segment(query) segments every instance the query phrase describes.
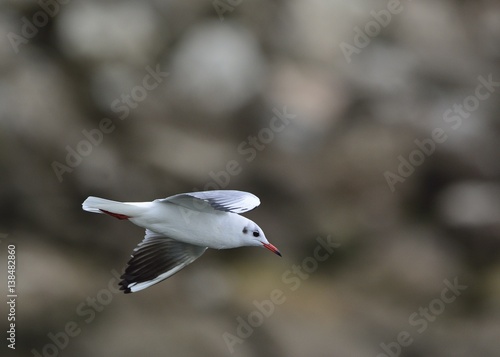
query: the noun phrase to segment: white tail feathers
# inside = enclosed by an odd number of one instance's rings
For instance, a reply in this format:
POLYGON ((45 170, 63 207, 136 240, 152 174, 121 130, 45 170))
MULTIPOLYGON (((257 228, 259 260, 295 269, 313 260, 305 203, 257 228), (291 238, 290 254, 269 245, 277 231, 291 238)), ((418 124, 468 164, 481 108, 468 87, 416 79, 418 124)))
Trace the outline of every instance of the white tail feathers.
POLYGON ((109 213, 131 217, 132 217, 143 212, 144 210, 140 205, 136 205, 131 203, 124 203, 91 196, 83 202, 82 206, 83 210, 90 212, 97 213, 109 213))

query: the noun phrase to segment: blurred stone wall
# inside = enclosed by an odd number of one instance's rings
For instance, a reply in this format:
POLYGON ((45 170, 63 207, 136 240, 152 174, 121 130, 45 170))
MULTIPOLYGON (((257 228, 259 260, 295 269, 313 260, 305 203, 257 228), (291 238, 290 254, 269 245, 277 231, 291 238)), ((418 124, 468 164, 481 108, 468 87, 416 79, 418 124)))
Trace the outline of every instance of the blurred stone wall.
MULTIPOLYGON (((17 246, 17 350, 5 348, 10 355, 149 356, 494 356, 498 354, 500 279, 500 124, 500 3, 493 1, 327 0, 297 1, 193 0, 107 1, 28 0, 0 3, 0 249, 4 258, 11 243, 17 246), (269 240, 283 252, 283 259, 253 248, 207 252, 199 261, 163 283, 136 294, 116 294, 117 278, 144 232, 132 224, 82 212, 81 203, 89 194, 124 201, 147 201, 177 193, 206 189, 240 189, 259 195, 262 205, 246 215, 260 224, 269 240)), ((6 274, 1 274, 2 287, 6 287, 6 274)))

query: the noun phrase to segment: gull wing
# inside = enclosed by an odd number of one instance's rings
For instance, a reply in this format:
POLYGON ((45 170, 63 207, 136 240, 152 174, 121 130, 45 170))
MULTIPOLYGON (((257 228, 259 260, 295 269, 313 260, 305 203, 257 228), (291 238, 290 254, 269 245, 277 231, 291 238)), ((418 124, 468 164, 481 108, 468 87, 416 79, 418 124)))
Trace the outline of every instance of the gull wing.
POLYGON ((177 204, 186 208, 197 211, 210 211, 214 210, 226 212, 239 213, 243 213, 252 210, 260 204, 260 201, 258 197, 250 193, 236 190, 215 190, 211 191, 206 191, 186 193, 176 195, 163 199, 155 200, 155 202, 167 202, 177 204))
POLYGON ((121 289, 126 293, 136 292, 158 283, 168 278, 188 265, 201 256, 207 248, 177 241, 164 235, 156 233, 147 229, 144 240, 135 248, 124 274, 121 276, 122 280, 119 284, 121 289))

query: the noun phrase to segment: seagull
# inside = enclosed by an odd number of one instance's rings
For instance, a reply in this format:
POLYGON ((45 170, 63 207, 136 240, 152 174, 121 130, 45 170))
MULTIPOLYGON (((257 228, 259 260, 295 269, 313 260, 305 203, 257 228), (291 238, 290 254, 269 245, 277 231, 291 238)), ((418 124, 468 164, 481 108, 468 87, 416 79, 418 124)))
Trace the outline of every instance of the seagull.
POLYGON ((109 215, 120 220, 127 220, 145 229, 145 237, 134 250, 125 272, 121 277, 120 288, 125 293, 131 293, 145 289, 170 277, 200 257, 207 248, 226 249, 247 246, 258 246, 263 247, 280 256, 279 250, 267 240, 261 228, 255 223, 239 214, 252 210, 260 204, 259 198, 248 192, 232 190, 215 190, 209 191, 183 193, 150 202, 119 202, 91 196, 82 203, 83 210, 90 212, 109 215))

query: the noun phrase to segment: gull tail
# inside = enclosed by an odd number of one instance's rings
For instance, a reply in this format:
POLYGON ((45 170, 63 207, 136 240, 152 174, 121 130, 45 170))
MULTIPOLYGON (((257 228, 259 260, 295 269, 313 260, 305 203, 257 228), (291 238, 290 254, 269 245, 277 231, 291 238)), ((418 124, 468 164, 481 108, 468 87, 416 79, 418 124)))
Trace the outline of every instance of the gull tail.
POLYGON ((83 202, 82 206, 83 210, 90 212, 103 214, 107 214, 116 218, 123 220, 131 218, 140 214, 144 212, 144 208, 141 204, 129 203, 124 203, 91 196, 83 202))

